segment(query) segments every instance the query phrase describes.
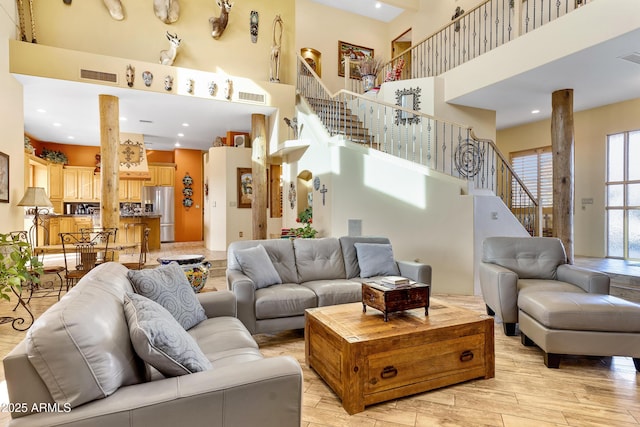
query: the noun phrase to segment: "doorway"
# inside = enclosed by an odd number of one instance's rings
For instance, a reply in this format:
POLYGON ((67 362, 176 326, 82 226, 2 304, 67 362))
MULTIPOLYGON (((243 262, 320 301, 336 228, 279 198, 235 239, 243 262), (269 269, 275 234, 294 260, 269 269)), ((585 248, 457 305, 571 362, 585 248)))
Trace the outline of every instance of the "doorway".
MULTIPOLYGON (((410 28, 396 38, 392 40, 391 45, 391 55, 392 59, 396 58, 401 54, 409 49, 412 45, 412 29, 410 28)), ((402 71, 401 79, 408 79, 412 78, 410 70, 411 70, 411 52, 407 52, 401 57, 406 62, 402 71)))

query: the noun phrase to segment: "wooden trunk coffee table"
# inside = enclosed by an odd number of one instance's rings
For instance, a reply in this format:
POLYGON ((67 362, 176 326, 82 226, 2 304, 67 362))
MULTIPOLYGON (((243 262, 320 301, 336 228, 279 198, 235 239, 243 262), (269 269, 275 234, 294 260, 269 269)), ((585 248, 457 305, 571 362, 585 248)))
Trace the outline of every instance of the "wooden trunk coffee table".
POLYGON ((465 309, 449 305, 432 298, 429 315, 425 316, 424 309, 416 309, 394 314, 388 322, 384 322, 379 313, 363 312, 361 303, 356 303, 307 309, 305 313, 305 351, 306 363, 318 373, 341 399, 344 409, 350 414, 363 411, 365 406, 477 378, 493 378, 495 373, 494 350, 494 318, 465 309))

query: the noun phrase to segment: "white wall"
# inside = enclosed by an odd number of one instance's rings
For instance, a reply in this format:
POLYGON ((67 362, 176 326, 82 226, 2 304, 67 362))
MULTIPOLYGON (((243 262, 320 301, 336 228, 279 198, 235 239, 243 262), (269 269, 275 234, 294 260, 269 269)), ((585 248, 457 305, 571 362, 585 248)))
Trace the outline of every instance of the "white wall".
POLYGON ((10 156, 9 203, 0 203, 0 232, 5 233, 14 230, 24 229, 23 221, 24 209, 16 206, 24 194, 24 156, 23 127, 24 129, 22 87, 13 76, 8 73, 9 65, 9 59, 8 40, 16 37, 17 18, 16 13, 16 3, 12 0, 0 0, 0 90, 2 94, 0 104, 0 128, 2 132, 0 139, 0 151, 10 156))

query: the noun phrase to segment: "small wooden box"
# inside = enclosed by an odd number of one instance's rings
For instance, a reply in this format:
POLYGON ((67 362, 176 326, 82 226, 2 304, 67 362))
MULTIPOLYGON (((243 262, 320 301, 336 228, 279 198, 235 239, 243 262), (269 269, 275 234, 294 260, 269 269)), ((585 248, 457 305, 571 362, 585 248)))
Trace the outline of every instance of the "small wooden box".
POLYGON ((366 312, 366 307, 369 306, 383 312, 384 316, 384 321, 388 322, 388 313, 424 307, 425 309, 425 315, 428 315, 429 302, 430 296, 430 286, 423 284, 414 284, 406 288, 399 288, 393 289, 384 287, 383 285, 372 282, 364 282, 362 285, 362 296, 363 312, 366 312))

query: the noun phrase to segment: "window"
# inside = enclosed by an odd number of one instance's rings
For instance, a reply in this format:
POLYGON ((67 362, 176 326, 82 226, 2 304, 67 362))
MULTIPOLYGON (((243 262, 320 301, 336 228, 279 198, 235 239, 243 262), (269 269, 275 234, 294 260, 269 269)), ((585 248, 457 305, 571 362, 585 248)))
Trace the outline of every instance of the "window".
MULTIPOLYGON (((550 236, 552 232, 553 222, 553 168, 551 146, 512 153, 511 154, 511 165, 514 171, 522 181, 529 191, 542 207, 542 236, 550 236)), ((529 197, 523 197, 523 192, 519 191, 519 186, 515 179, 513 179, 511 191, 511 205, 512 209, 526 208, 530 206, 529 197)))
MULTIPOLYGON (((553 204, 553 186, 552 163, 552 157, 551 146, 547 147, 519 152, 511 153, 511 162, 514 170, 534 197, 539 200, 542 207, 551 209, 553 204)), ((518 202, 514 198, 513 203, 513 207, 520 207, 518 202)), ((512 194, 518 194, 515 190, 512 194)))
POLYGON ((630 259, 640 259, 640 166, 640 130, 608 135, 607 140, 606 216, 607 238, 607 257, 630 259))

